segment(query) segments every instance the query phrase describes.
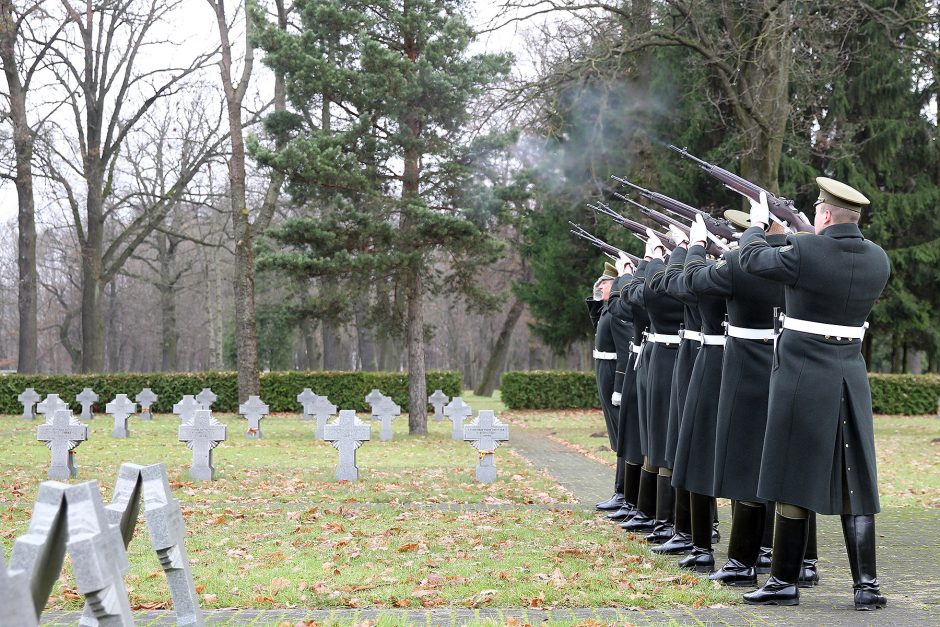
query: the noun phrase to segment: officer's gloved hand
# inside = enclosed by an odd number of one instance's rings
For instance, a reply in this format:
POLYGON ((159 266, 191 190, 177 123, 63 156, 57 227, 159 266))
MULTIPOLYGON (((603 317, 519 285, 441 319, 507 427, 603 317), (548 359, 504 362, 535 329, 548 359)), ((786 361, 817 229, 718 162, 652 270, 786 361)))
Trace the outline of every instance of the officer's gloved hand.
POLYGON ((605 280, 605 277, 599 277, 593 286, 593 293, 592 297, 594 301, 599 301, 603 300, 602 282, 605 280))
POLYGON ((750 211, 750 222, 751 226, 759 226, 765 230, 769 223, 769 209, 766 192, 761 191, 759 201, 749 200, 751 208, 750 211))
POLYGON ((662 260, 664 258, 666 249, 661 240, 652 229, 647 228, 647 234, 648 238, 646 243, 645 258, 662 260))
POLYGON ((621 403, 622 394, 619 392, 613 392, 611 397, 611 401, 613 406, 619 407, 621 403))
POLYGON ((698 245, 705 246, 708 239, 708 231, 702 215, 696 215, 696 218, 691 227, 689 238, 691 245, 698 245))
POLYGON ((670 237, 675 244, 679 247, 685 247, 689 243, 689 239, 685 232, 680 229, 674 225, 669 225, 669 229, 670 237))
POLYGON ((615 262, 615 266, 620 277, 626 274, 633 274, 635 271, 635 267, 628 257, 621 251, 618 258, 615 262))

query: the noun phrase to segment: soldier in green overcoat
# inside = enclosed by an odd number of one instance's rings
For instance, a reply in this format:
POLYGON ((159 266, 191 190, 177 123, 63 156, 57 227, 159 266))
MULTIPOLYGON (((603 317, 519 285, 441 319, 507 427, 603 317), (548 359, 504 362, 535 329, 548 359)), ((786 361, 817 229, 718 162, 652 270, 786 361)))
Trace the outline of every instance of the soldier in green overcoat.
POLYGON ((777 502, 771 577, 762 588, 743 597, 751 604, 798 604, 799 594, 796 583, 805 546, 809 512, 840 514, 854 583, 855 608, 863 611, 886 606, 876 577, 874 514, 880 511, 878 492, 870 389, 861 346, 869 313, 886 285, 891 270, 886 253, 877 245, 865 239, 858 226, 860 212, 870 202, 860 192, 833 179, 818 177, 820 192, 814 219, 815 235, 790 236, 785 246, 775 248, 767 244, 763 229, 769 222, 766 194, 751 205, 751 226, 740 239, 741 266, 747 272, 785 285, 786 312, 776 344, 771 376, 768 416, 758 490, 759 497, 777 502))

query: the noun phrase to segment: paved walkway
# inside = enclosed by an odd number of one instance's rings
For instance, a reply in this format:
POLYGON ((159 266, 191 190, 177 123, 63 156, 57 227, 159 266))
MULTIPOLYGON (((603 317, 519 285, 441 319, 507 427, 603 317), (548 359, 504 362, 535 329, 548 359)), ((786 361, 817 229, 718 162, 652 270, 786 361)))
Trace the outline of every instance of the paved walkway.
MULTIPOLYGON (((802 592, 800 606, 787 608, 739 606, 716 609, 679 609, 632 611, 603 608, 588 608, 555 610, 438 608, 433 610, 223 610, 205 612, 208 625, 274 625, 313 621, 322 624, 354 624, 368 621, 385 625, 426 625, 507 624, 535 624, 547 621, 556 624, 709 625, 842 625, 940 626, 940 510, 888 509, 877 518, 880 541, 878 549, 879 576, 889 600, 888 608, 874 612, 855 612, 852 605, 851 580, 838 517, 819 517, 820 586, 802 592)), ((578 498, 582 508, 593 509, 593 503, 611 496, 611 469, 535 432, 515 426, 512 447, 538 467, 547 469, 558 482, 578 498)), ((147 611, 134 613, 138 625, 175 625, 172 611, 147 611)), ((78 625, 80 612, 46 612, 43 625, 78 625)), ((730 508, 720 508, 721 529, 730 530, 730 508)), ((716 562, 725 560, 726 538, 716 548, 716 562)))

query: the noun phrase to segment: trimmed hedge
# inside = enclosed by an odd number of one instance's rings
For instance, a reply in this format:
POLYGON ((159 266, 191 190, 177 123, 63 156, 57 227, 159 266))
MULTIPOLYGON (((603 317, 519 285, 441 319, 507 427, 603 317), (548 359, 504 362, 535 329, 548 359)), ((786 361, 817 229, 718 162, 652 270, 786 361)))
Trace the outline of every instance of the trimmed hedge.
MULTIPOLYGON (((516 371, 503 373, 500 390, 502 400, 510 409, 541 409, 600 408, 594 374, 577 371, 538 371, 520 372, 516 371)), ((869 373, 874 413, 880 414, 918 415, 935 413, 940 392, 940 375, 914 375, 869 373)))
MULTIPOLYGON (((82 375, 25 375, 13 374, 0 376, 0 414, 22 414, 22 405, 16 398, 26 387, 32 387, 41 395, 56 393, 75 410, 81 409, 74 397, 85 387, 91 387, 101 399, 95 405, 95 411, 103 413, 105 405, 119 393, 127 394, 132 401, 143 387, 150 387, 159 398, 152 410, 161 413, 170 413, 173 405, 185 395, 196 395, 205 387, 211 388, 218 398, 212 409, 220 412, 235 413, 238 407, 237 380, 235 372, 200 372, 196 373, 125 373, 82 375)), ((389 396, 407 412, 408 402, 408 374, 395 372, 326 372, 281 371, 261 373, 261 398, 273 412, 300 412, 300 406, 295 397, 307 386, 318 395, 326 395, 339 409, 369 410, 364 398, 374 387, 389 396)), ((441 388, 448 396, 460 396, 462 388, 462 374, 458 371, 429 371, 426 378, 429 393, 441 388)))

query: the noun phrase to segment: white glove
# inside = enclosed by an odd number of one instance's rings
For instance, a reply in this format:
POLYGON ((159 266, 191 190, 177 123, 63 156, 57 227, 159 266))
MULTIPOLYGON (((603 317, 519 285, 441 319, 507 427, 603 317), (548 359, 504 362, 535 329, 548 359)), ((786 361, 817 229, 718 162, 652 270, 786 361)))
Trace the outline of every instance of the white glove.
POLYGON ((664 259, 665 247, 660 239, 652 229, 647 228, 647 234, 648 238, 646 243, 645 256, 654 259, 664 259))
POLYGON ((766 193, 762 191, 760 195, 759 201, 749 200, 751 208, 750 211, 750 226, 760 226, 765 229, 769 223, 769 210, 766 193))
POLYGON ((622 394, 619 392, 613 392, 611 398, 612 406, 619 407, 621 403, 622 394))
POLYGON ((601 285, 604 279, 603 277, 597 279, 593 286, 593 300, 598 301, 603 300, 603 294, 602 290, 601 285))
POLYGON ((621 252, 615 262, 615 266, 620 276, 627 274, 633 274, 635 269, 634 265, 628 257, 622 252, 621 252))
POLYGON ((704 246, 707 242, 708 238, 708 231, 703 218, 699 213, 691 226, 689 238, 691 245, 700 245, 704 246))
POLYGON ((685 233, 685 232, 674 225, 670 224, 669 227, 670 236, 674 243, 678 246, 683 246, 689 243, 689 237, 685 233))

